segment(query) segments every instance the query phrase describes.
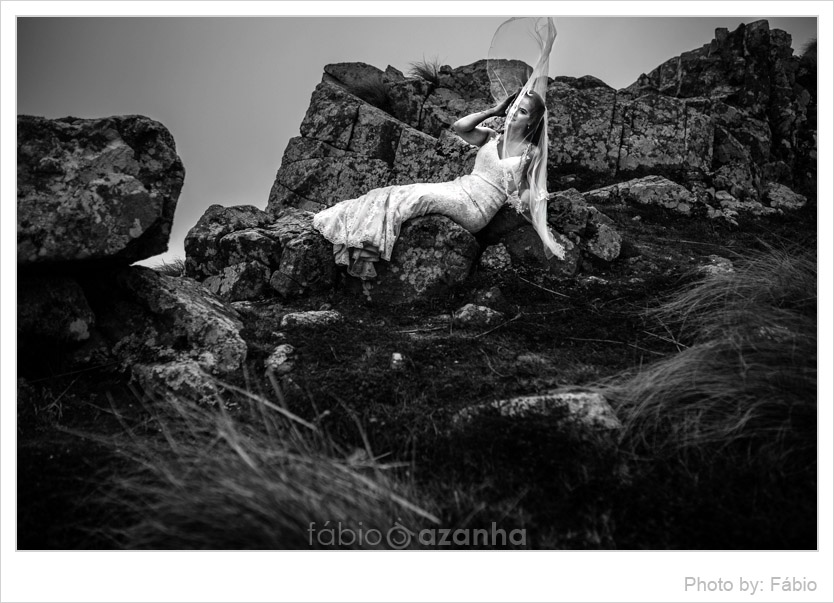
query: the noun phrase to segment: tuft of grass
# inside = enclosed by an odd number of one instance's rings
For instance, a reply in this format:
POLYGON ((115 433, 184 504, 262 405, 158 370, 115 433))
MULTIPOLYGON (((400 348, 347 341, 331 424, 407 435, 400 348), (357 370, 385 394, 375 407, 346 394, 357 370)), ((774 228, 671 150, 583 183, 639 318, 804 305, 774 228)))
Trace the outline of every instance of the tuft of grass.
POLYGON ((438 58, 427 60, 424 56, 422 60, 410 63, 409 75, 412 77, 417 77, 425 80, 437 87, 441 86, 439 76, 441 67, 438 58))
POLYGON ((365 450, 344 451, 317 428, 264 398, 233 387, 234 400, 211 407, 170 395, 146 404, 150 417, 143 425, 126 427, 128 444, 122 436, 110 443, 127 459, 126 469, 110 480, 105 505, 120 522, 106 531, 117 547, 132 549, 253 549, 386 548, 385 533, 399 522, 411 529, 438 521, 432 514, 409 502, 406 490, 365 450), (358 532, 378 529, 383 536, 381 542, 358 541, 358 532), (338 529, 353 530, 354 542, 349 537, 331 538, 338 529))
POLYGON ((717 273, 675 294, 650 314, 678 343, 682 351, 613 386, 607 393, 616 403, 633 441, 647 443, 655 453, 705 446, 738 444, 777 445, 792 453, 815 447, 816 424, 816 263, 812 255, 771 249, 737 261, 733 272, 717 273))
POLYGON ((164 275, 178 277, 185 275, 185 260, 182 258, 175 258, 169 262, 164 261, 152 267, 152 269, 164 275))
POLYGON ((616 518, 620 526, 641 526, 644 507, 651 504, 657 514, 637 532, 619 531, 618 540, 622 543, 647 541, 670 548, 814 548, 816 529, 817 354, 816 327, 816 262, 810 252, 771 249, 735 261, 734 272, 716 274, 686 287, 650 313, 666 337, 675 341, 681 351, 634 374, 614 379, 601 388, 625 424, 619 448, 633 462, 634 482, 622 495, 616 518))

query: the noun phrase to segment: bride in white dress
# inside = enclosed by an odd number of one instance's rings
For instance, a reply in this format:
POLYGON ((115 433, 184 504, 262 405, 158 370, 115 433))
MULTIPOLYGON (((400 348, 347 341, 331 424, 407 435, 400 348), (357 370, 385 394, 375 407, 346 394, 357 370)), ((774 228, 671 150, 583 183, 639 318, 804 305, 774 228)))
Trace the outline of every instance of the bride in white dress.
POLYGON ((552 37, 542 43, 544 73, 542 77, 542 58, 525 86, 490 109, 464 116, 451 127, 466 142, 480 147, 472 173, 449 182, 396 185, 375 189, 358 198, 343 201, 316 214, 312 225, 333 245, 336 264, 347 265, 349 274, 368 281, 377 275, 373 265, 380 258, 389 262, 403 222, 429 213, 448 217, 472 233, 476 233, 487 225, 506 201, 532 222, 543 241, 547 256, 564 257, 564 249, 553 237, 546 224, 546 161, 547 147, 546 106, 542 95, 546 87, 546 64, 555 33, 551 21, 552 37), (484 119, 507 115, 503 134, 481 125, 484 119))

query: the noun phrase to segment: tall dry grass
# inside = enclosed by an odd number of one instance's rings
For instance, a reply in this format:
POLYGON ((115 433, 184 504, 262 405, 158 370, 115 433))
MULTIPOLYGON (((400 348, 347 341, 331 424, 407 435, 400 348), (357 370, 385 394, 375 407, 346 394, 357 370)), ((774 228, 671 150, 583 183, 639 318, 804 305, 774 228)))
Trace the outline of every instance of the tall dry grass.
POLYGON ((680 352, 634 373, 611 380, 601 388, 615 408, 624 425, 618 448, 628 462, 629 479, 614 508, 618 543, 631 547, 705 549, 813 549, 816 545, 817 430, 816 265, 814 254, 803 250, 770 250, 734 260, 734 271, 712 275, 678 292, 648 315, 661 336, 677 344, 680 352))
POLYGON ((332 535, 320 536, 325 529, 380 530, 383 538, 380 544, 356 541, 340 547, 337 539, 332 548, 386 548, 385 533, 398 521, 411 529, 438 522, 433 515, 409 501, 410 492, 388 473, 391 468, 376 461, 369 454, 343 450, 315 426, 296 417, 265 398, 232 387, 236 411, 230 412, 223 403, 212 406, 171 396, 143 401, 150 418, 141 424, 125 425, 125 434, 109 442, 125 459, 124 469, 108 479, 104 504, 117 519, 105 531, 115 547, 134 549, 267 549, 271 550, 331 548, 332 535))
POLYGON ((682 351, 629 377, 608 384, 606 395, 613 401, 625 426, 624 446, 636 454, 664 455, 713 455, 717 449, 743 450, 749 456, 769 450, 785 469, 792 463, 807 463, 815 458, 816 442, 817 334, 816 261, 812 253, 772 249, 736 260, 733 272, 716 273, 672 296, 649 315, 666 338, 676 341, 682 351))

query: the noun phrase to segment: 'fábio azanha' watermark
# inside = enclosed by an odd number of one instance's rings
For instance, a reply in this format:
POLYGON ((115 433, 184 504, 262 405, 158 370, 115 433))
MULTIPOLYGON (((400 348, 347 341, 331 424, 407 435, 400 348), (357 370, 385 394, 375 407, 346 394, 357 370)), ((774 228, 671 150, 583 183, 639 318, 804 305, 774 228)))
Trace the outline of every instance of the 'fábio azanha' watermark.
POLYGON ((513 547, 525 547, 527 543, 526 536, 526 529, 499 529, 493 521, 489 529, 483 528, 472 529, 466 528, 449 529, 445 528, 425 528, 415 531, 408 528, 398 520, 388 529, 365 528, 361 522, 354 526, 338 522, 327 521, 322 524, 311 522, 308 528, 308 542, 311 547, 332 547, 336 548, 349 547, 381 547, 396 550, 411 548, 476 547, 492 548, 513 547))

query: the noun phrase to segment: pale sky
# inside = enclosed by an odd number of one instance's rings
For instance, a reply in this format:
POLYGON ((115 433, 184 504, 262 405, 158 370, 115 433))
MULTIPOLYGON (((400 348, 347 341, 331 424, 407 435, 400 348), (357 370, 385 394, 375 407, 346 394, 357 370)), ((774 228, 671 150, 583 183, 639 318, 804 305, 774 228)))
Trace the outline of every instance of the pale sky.
MULTIPOLYGON (((51 117, 101 117, 126 114, 143 114, 161 122, 172 132, 186 172, 166 260, 184 256, 183 238, 209 205, 252 205, 263 209, 289 138, 297 136, 312 93, 327 63, 363 61, 383 69, 389 64, 407 73, 411 62, 426 58, 456 67, 486 58, 492 36, 505 17, 123 17, 25 17, 17 20, 17 113, 51 117)), ((771 28, 790 32, 797 54, 808 40, 816 37, 817 18, 717 17, 555 17, 558 34, 551 61, 551 75, 593 75, 615 88, 623 88, 668 59, 711 42, 717 27, 733 30, 740 24, 767 18, 771 28)))

